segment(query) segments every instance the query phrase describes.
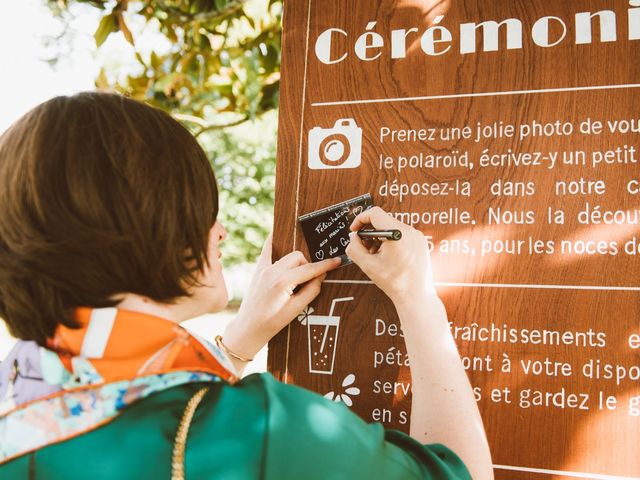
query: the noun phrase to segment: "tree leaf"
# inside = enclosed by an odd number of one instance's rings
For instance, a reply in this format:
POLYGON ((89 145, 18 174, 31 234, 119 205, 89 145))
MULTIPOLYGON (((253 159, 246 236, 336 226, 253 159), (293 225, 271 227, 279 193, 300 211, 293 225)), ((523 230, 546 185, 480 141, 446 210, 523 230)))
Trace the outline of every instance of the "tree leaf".
POLYGON ((95 81, 95 85, 98 89, 103 90, 107 90, 111 87, 109 82, 105 71, 104 68, 101 68, 98 76, 95 81))
POLYGON ((162 59, 157 55, 155 51, 152 51, 150 56, 150 60, 152 68, 155 70, 159 70, 161 67, 162 63, 162 59))
POLYGON ((105 41, 109 34, 117 30, 117 25, 115 17, 113 14, 108 14, 102 18, 98 27, 94 35, 97 47, 100 47, 105 41))

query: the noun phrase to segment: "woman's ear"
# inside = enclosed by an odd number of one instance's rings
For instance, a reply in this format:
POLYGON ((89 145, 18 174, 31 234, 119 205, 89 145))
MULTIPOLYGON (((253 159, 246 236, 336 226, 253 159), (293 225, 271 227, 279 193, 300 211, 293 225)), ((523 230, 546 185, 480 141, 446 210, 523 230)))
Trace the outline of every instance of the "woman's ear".
POLYGON ((220 221, 216 221, 209 231, 209 255, 218 255, 219 252, 218 245, 225 240, 228 234, 225 228, 220 221))

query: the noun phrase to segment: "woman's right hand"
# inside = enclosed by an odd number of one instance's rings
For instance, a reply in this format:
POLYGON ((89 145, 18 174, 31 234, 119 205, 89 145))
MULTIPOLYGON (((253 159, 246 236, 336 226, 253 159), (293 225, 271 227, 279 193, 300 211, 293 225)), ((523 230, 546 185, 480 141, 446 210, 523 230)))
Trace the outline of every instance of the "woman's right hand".
POLYGON ((352 223, 351 227, 350 242, 346 249, 346 253, 381 290, 397 305, 403 303, 415 301, 426 296, 437 296, 433 286, 430 256, 426 239, 421 232, 395 219, 379 207, 374 207, 359 214, 352 223), (398 241, 381 241, 378 248, 367 248, 356 232, 369 225, 378 230, 397 229, 401 231, 403 237, 398 241))
POLYGON ((377 206, 358 215, 351 226, 351 241, 346 251, 351 258, 393 301, 403 330, 405 343, 410 363, 412 383, 412 406, 410 424, 411 435, 421 443, 440 443, 454 450, 468 467, 473 479, 493 479, 492 461, 482 422, 470 383, 453 339, 444 306, 437 295, 432 282, 430 256, 426 238, 417 230, 396 220, 377 206), (354 232, 370 224, 376 229, 398 229, 403 233, 400 241, 381 241, 379 248, 368 248, 354 232))

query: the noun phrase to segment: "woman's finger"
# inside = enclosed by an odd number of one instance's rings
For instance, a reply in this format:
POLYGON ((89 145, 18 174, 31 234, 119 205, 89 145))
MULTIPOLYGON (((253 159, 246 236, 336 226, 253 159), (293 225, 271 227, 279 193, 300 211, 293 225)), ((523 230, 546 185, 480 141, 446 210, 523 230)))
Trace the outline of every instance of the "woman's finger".
POLYGON ((374 207, 361 213, 355 218, 350 227, 351 231, 356 231, 366 226, 371 225, 376 229, 393 229, 391 228, 401 229, 405 225, 393 218, 387 213, 379 207, 374 207))
POLYGON ((350 233, 350 242, 347 246, 345 251, 348 256, 352 260, 366 273, 370 262, 371 262, 372 256, 367 248, 355 232, 350 233))
POLYGON ((300 251, 293 251, 279 259, 276 263, 286 269, 290 269, 302 265, 308 264, 309 262, 300 251))
POLYGON ((382 242, 378 240, 368 239, 361 239, 363 244, 368 251, 373 254, 377 252, 380 248, 382 244, 382 242))
POLYGON ((302 311, 306 306, 310 304, 312 300, 316 298, 320 292, 322 282, 326 276, 326 274, 322 274, 303 285, 298 292, 291 296, 291 307, 296 311, 302 311))
POLYGON ((305 264, 292 269, 286 274, 286 278, 291 284, 298 285, 307 282, 336 268, 341 264, 341 258, 332 258, 318 262, 305 264))
POLYGON ((257 262, 258 267, 266 267, 272 265, 272 242, 273 234, 274 233, 270 232, 262 248, 262 250, 257 262))

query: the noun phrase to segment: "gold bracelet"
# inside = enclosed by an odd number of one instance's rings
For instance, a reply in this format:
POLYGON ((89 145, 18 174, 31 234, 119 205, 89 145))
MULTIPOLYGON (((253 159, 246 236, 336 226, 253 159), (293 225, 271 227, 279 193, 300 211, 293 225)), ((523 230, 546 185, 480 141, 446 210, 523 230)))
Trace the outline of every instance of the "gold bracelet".
POLYGON ((243 362, 249 362, 253 361, 253 358, 249 359, 241 356, 237 354, 232 351, 223 343, 221 335, 217 335, 215 338, 215 342, 217 346, 221 349, 227 354, 243 362))

